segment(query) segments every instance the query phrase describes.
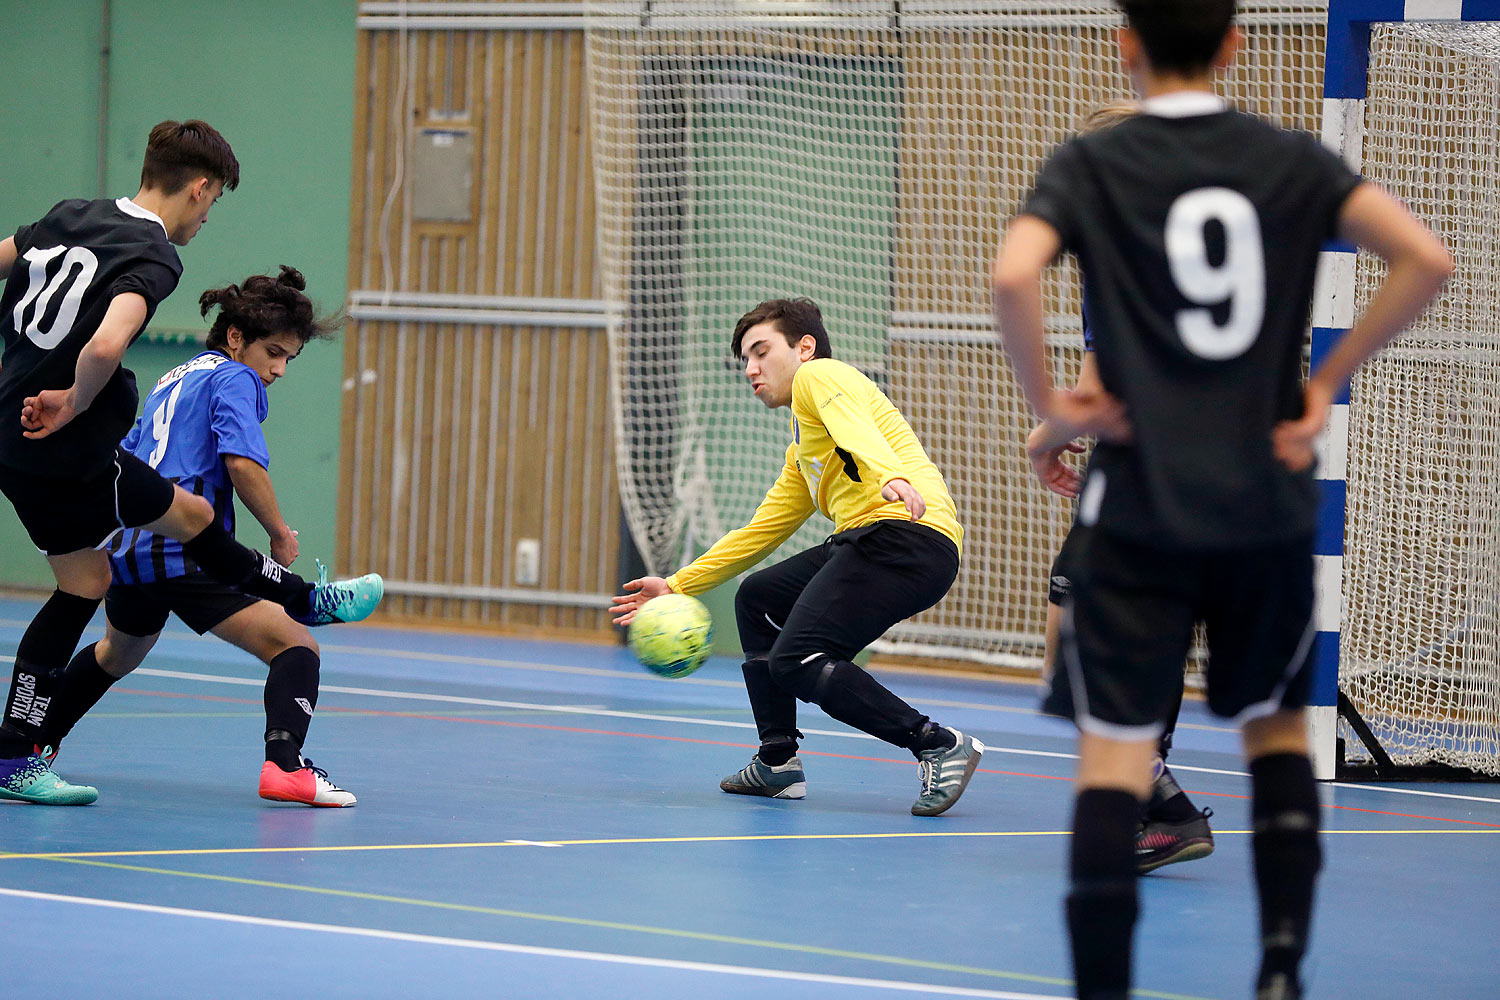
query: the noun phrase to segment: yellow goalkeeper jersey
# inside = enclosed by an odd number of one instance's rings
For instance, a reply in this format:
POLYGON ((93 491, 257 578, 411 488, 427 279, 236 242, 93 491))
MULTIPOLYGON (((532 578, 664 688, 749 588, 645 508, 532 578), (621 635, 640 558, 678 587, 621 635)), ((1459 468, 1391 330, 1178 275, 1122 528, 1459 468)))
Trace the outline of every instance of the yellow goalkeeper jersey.
POLYGON ((893 479, 906 479, 923 497, 927 510, 919 522, 947 536, 961 549, 963 531, 946 484, 902 415, 874 383, 853 367, 830 357, 801 363, 793 378, 791 437, 782 471, 747 525, 729 532, 694 562, 668 578, 668 584, 679 593, 700 594, 756 564, 793 534, 815 510, 833 521, 835 534, 883 520, 910 520, 904 503, 884 500, 881 489, 893 479))

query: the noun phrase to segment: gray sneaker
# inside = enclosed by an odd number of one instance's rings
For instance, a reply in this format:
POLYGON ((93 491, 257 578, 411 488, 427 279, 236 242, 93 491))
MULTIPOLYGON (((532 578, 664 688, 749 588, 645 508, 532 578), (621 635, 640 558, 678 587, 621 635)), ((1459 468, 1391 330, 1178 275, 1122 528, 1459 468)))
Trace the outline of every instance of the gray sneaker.
POLYGON ((956 744, 952 749, 923 751, 918 756, 919 775, 921 782, 921 792, 911 809, 912 815, 933 816, 940 815, 959 800, 974 772, 985 748, 981 742, 950 727, 944 727, 955 736, 956 744))
POLYGON ((785 799, 803 799, 806 794, 805 776, 799 757, 793 756, 785 763, 775 767, 764 764, 756 754, 746 767, 722 780, 720 786, 723 791, 736 794, 757 795, 785 799))

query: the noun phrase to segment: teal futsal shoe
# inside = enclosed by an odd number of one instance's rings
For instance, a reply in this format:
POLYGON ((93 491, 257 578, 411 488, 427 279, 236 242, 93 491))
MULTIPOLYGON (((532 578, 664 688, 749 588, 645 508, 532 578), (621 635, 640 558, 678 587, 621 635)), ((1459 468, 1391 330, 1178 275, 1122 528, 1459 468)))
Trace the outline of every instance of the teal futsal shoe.
POLYGON ((98 790, 91 786, 70 784, 54 773, 43 756, 34 754, 26 757, 0 761, 0 799, 19 801, 41 805, 65 806, 90 804, 98 800, 98 790))
POLYGON ((982 742, 949 727, 945 727, 955 736, 954 748, 924 751, 917 755, 921 792, 911 809, 912 815, 935 816, 944 812, 957 802, 973 775, 985 748, 982 742))
POLYGON ((371 614, 383 599, 383 578, 378 574, 372 573, 345 580, 329 581, 327 567, 317 560, 318 578, 309 597, 309 611, 305 614, 292 614, 293 619, 309 626, 317 626, 361 621, 371 614))
POLYGON ((721 790, 734 794, 756 795, 784 799, 803 799, 806 795, 806 785, 804 771, 799 757, 793 756, 783 764, 773 767, 762 762, 757 753, 745 768, 723 779, 720 784, 721 790))

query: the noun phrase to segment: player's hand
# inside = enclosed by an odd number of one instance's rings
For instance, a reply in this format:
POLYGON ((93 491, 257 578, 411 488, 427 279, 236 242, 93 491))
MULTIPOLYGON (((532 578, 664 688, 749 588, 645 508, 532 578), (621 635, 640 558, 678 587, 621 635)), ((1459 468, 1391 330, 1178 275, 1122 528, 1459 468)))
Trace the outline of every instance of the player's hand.
POLYGON ((926 512, 925 501, 919 492, 906 479, 892 479, 882 489, 881 494, 883 498, 890 502, 903 502, 913 522, 919 521, 926 512))
POLYGON ((1050 399, 1048 411, 1044 416, 1044 424, 1049 425, 1055 435, 1050 443, 1054 445, 1080 437, 1091 436, 1110 443, 1125 444, 1133 440, 1133 429, 1122 401, 1103 390, 1080 391, 1076 390, 1054 390, 1050 399))
POLYGON ((1283 421, 1277 424, 1272 433, 1273 454, 1291 472, 1303 472, 1315 462, 1317 440, 1325 425, 1332 405, 1333 393, 1319 382, 1310 380, 1304 388, 1304 415, 1298 419, 1283 421))
POLYGON ((622 589, 627 592, 613 597, 611 612, 615 625, 627 626, 634 618, 638 609, 652 599, 673 592, 664 578, 651 576, 625 582, 622 589))
POLYGON ((21 416, 24 437, 31 439, 45 438, 68 424, 76 415, 72 400, 72 390, 41 390, 37 396, 24 398, 21 416))
POLYGON ((298 533, 283 524, 284 531, 281 535, 270 540, 271 557, 284 567, 290 567, 292 563, 297 557, 299 552, 298 533))
POLYGON ((1061 460, 1064 453, 1079 454, 1087 450, 1083 444, 1071 439, 1059 444, 1054 442, 1051 428, 1045 422, 1033 429, 1027 440, 1027 454, 1040 481, 1049 490, 1061 496, 1071 499, 1077 498, 1082 486, 1083 475, 1077 468, 1061 460))

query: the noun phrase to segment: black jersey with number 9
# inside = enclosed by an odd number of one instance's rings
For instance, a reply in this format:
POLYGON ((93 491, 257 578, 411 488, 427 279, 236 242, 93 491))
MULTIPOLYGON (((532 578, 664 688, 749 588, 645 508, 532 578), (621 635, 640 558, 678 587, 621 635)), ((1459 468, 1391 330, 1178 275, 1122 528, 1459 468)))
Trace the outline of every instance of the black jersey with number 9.
POLYGON ((59 203, 39 222, 19 228, 14 235, 17 257, 0 298, 0 333, 6 344, 0 367, 0 463, 41 474, 74 475, 107 458, 133 423, 138 400, 133 374, 121 366, 111 377, 90 406, 54 435, 38 440, 24 439, 19 418, 24 399, 44 389, 66 389, 74 383, 78 355, 96 332, 114 296, 134 291, 146 300, 148 322, 157 305, 174 290, 183 268, 159 218, 123 197, 117 200, 70 200, 59 203))
POLYGON ((1301 359, 1319 250, 1336 235, 1338 212, 1361 179, 1311 135, 1283 129, 1225 106, 1209 94, 1182 94, 1146 103, 1146 113, 1099 132, 1072 139, 1051 155, 1021 211, 1050 223, 1079 262, 1101 381, 1125 403, 1136 436, 1131 444, 1096 447, 1081 513, 1107 530, 1153 545, 1193 549, 1249 547, 1312 534, 1317 509, 1311 473, 1290 473, 1272 455, 1272 432, 1277 421, 1301 416, 1301 359))

